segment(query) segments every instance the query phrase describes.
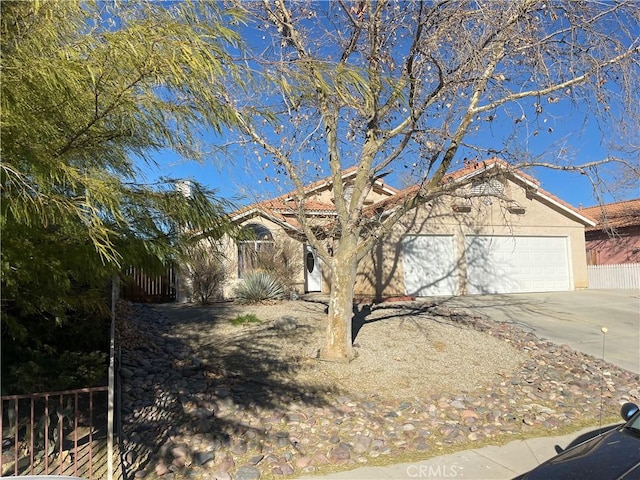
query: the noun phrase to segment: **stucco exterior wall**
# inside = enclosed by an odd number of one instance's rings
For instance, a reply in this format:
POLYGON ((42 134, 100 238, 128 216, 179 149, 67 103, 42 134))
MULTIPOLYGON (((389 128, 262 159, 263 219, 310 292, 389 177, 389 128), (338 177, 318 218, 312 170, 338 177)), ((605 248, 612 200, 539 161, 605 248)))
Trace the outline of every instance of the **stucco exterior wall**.
POLYGON ((588 287, 584 233, 584 225, 570 218, 558 207, 550 203, 544 203, 537 197, 528 194, 524 186, 508 181, 503 194, 524 208, 524 214, 508 212, 506 201, 488 197, 466 200, 449 196, 430 202, 407 214, 360 264, 356 292, 359 296, 397 296, 405 294, 401 238, 408 234, 453 235, 456 246, 456 253, 460 274, 458 291, 464 295, 466 287, 464 245, 466 235, 505 235, 567 237, 569 265, 573 289, 579 289, 588 287), (456 212, 453 205, 470 204, 470 212, 456 212))
MULTIPOLYGON (((290 243, 293 250, 292 255, 298 255, 300 265, 299 272, 292 280, 293 288, 300 293, 304 292, 304 283, 305 285, 303 258, 304 258, 304 243, 297 240, 288 235, 286 231, 277 223, 261 216, 254 216, 243 221, 239 225, 244 226, 252 224, 258 224, 268 229, 273 237, 274 242, 276 246, 280 245, 284 242, 290 243)), ((241 280, 238 274, 238 247, 235 241, 227 237, 224 241, 223 251, 227 268, 227 278, 223 286, 223 294, 225 298, 233 298, 235 295, 235 290, 241 280)))
POLYGON ((611 236, 605 232, 601 231, 592 231, 585 234, 586 242, 587 258, 589 263, 595 265, 635 263, 640 263, 640 226, 619 229, 616 233, 611 236))
MULTIPOLYGON (((333 203, 333 186, 328 186, 325 188, 316 190, 307 198, 320 202, 329 204, 333 203)), ((365 201, 368 204, 377 202, 390 196, 392 194, 375 185, 371 190, 365 201)), ((347 188, 348 184, 346 184, 345 189, 347 188)))

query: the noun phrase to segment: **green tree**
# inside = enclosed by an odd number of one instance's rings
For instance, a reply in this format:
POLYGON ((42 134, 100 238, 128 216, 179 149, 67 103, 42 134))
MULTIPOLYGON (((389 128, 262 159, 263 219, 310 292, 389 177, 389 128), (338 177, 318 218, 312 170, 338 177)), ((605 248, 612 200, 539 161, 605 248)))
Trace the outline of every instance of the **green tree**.
POLYGON ((223 10, 214 2, 155 3, 151 2, 2 1, 1 7, 2 95, 0 186, 2 242, 2 322, 5 359, 17 354, 26 360, 26 345, 36 354, 60 347, 66 340, 55 337, 58 326, 76 321, 79 329, 104 316, 109 278, 131 262, 149 268, 180 255, 196 237, 218 237, 232 228, 224 214, 227 206, 199 184, 191 182, 187 193, 171 179, 155 184, 140 183, 139 162, 152 162, 151 153, 167 147, 190 159, 204 159, 203 138, 223 131, 233 118, 217 99, 229 81, 241 86, 241 77, 232 66, 228 52, 236 48, 237 36, 227 27, 239 18, 232 10, 223 10))
POLYGON ((515 167, 542 166, 585 174, 600 187, 600 172, 615 162, 638 180, 637 147, 623 141, 638 138, 640 85, 638 72, 640 7, 635 0, 616 0, 608 2, 578 2, 525 0, 457 1, 341 1, 331 2, 234 2, 248 17, 247 38, 253 40, 253 55, 249 57, 261 82, 258 88, 228 96, 228 105, 234 108, 245 140, 249 139, 260 160, 267 176, 285 176, 303 199, 305 182, 328 174, 332 177, 337 217, 330 247, 301 209, 298 219, 307 239, 324 262, 332 280, 324 358, 338 360, 352 359, 351 326, 353 291, 358 262, 408 210, 448 191, 441 179, 463 157, 501 155, 515 167), (577 160, 560 137, 541 155, 528 148, 529 139, 552 134, 555 115, 565 121, 567 111, 574 110, 573 121, 580 125, 582 119, 600 126, 603 143, 611 143, 610 156, 577 160), (379 215, 365 215, 365 201, 375 181, 394 170, 411 171, 420 186, 398 206, 379 215), (342 170, 354 166, 358 167, 351 194, 344 195, 341 180, 342 170), (487 145, 480 134, 495 133, 495 144, 487 145))

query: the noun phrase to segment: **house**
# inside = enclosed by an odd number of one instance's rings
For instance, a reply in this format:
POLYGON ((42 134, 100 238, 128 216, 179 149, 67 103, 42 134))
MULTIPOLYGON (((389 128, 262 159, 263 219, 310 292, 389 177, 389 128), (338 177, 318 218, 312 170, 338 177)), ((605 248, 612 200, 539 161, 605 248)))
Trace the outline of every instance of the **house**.
POLYGON ((585 233, 587 260, 588 264, 595 265, 634 263, 640 263, 640 198, 631 200, 590 207, 582 209, 581 213, 596 220, 598 224, 586 228, 585 233))
MULTIPOLYGON (((557 291, 573 290, 588 287, 584 233, 586 227, 593 227, 595 222, 570 205, 540 187, 539 182, 524 172, 512 169, 507 162, 495 158, 481 162, 471 162, 443 179, 451 188, 448 192, 406 213, 360 263, 354 294, 360 297, 418 296, 557 291)), ((248 206, 234 213, 232 219, 255 234, 251 239, 227 245, 227 257, 232 265, 224 291, 225 295, 232 296, 234 287, 253 266, 251 259, 259 252, 285 241, 291 242, 301 261, 292 283, 299 292, 329 292, 330 281, 313 251, 305 242, 295 216, 299 208, 320 228, 334 221, 336 214, 332 199, 333 186, 330 180, 322 180, 306 187, 304 202, 295 201, 292 194, 248 206)), ((366 201, 365 214, 383 216, 399 207, 418 187, 397 190, 378 179, 366 201)), ((349 169, 343 173, 342 180, 346 193, 357 170, 349 169)))

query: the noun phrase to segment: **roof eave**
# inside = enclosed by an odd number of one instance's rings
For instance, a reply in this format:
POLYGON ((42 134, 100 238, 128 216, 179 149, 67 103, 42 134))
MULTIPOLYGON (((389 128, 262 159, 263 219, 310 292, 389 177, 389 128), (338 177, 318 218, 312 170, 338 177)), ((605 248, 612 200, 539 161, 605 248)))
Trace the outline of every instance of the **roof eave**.
POLYGON ((263 209, 257 208, 253 208, 251 209, 231 217, 232 222, 237 222, 252 215, 259 215, 277 224, 286 229, 289 229, 300 233, 300 229, 285 220, 281 219, 267 211, 263 209))

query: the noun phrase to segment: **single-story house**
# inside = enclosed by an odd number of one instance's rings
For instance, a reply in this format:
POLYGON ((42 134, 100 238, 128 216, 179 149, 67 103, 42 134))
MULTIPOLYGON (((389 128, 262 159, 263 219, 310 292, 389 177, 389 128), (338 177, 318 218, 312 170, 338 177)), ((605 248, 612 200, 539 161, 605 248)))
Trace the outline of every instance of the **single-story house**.
MULTIPOLYGON (((539 182, 526 173, 514 169, 505 161, 496 158, 479 162, 471 162, 443 179, 452 185, 450 192, 409 211, 360 263, 355 293, 359 297, 419 296, 558 291, 566 291, 588 287, 584 227, 593 227, 595 222, 575 208, 540 187, 539 182)), ((300 293, 329 292, 330 280, 302 234, 296 216, 300 203, 293 200, 293 195, 284 195, 277 198, 253 204, 233 213, 233 220, 254 233, 253 239, 227 244, 226 256, 230 263, 223 295, 232 297, 234 288, 253 267, 251 260, 256 252, 267 250, 282 242, 289 242, 300 261, 298 270, 292 276, 294 288, 300 293)), ((333 185, 329 179, 308 185, 302 211, 320 227, 334 221, 336 213, 332 200, 333 185)), ((398 190, 377 179, 366 203, 367 215, 382 215, 399 206, 417 187, 398 190)), ((357 170, 349 168, 341 177, 346 191, 357 170)))
POLYGON ((586 228, 585 233, 587 260, 588 264, 595 265, 634 263, 640 263, 640 198, 631 200, 599 205, 582 209, 581 213, 596 220, 597 224, 586 228))

